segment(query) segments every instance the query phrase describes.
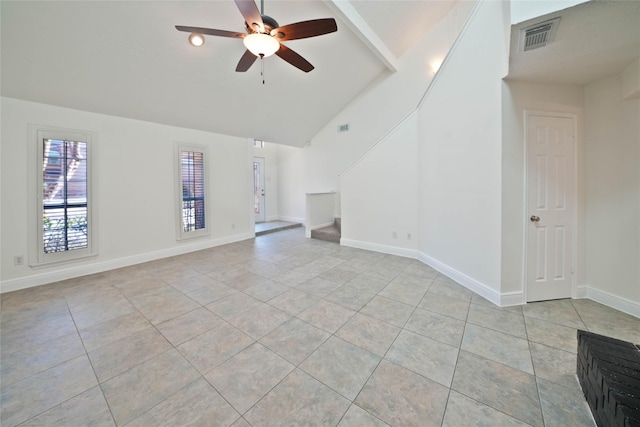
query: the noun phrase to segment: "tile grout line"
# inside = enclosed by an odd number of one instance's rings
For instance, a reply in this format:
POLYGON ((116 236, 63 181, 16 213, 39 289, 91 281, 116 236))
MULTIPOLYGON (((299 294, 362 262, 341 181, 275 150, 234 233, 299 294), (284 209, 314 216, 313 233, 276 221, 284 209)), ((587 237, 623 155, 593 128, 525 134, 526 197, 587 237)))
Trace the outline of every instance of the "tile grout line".
MULTIPOLYGON (((197 307, 180 314, 176 315, 157 324, 153 324, 146 315, 141 312, 136 305, 131 302, 130 297, 123 294, 121 289, 112 284, 108 284, 110 288, 117 290, 119 294, 123 296, 142 318, 155 328, 155 331, 162 336, 165 341, 169 342, 171 348, 160 354, 164 354, 172 349, 194 369, 198 374, 197 378, 185 385, 179 390, 174 392, 169 396, 157 402, 151 407, 136 416, 136 419, 148 413, 195 382, 202 379, 217 393, 221 396, 224 402, 238 414, 239 412, 212 383, 207 380, 205 376, 208 373, 200 373, 189 359, 178 350, 179 346, 212 330, 218 326, 226 323, 228 326, 250 338, 251 343, 236 352, 231 356, 219 363, 208 372, 227 362, 229 360, 257 343, 266 348, 267 351, 291 364, 294 368, 268 390, 248 409, 233 422, 236 423, 242 420, 248 423, 248 420, 244 416, 254 408, 268 396, 273 390, 279 386, 298 369, 303 373, 316 381, 339 396, 346 399, 349 403, 344 413, 336 420, 339 424, 345 417, 352 405, 356 406, 371 416, 382 421, 382 420, 365 409, 354 403, 369 383, 376 371, 380 366, 383 359, 389 363, 402 368, 422 378, 424 378, 432 382, 437 383, 421 374, 397 364, 385 358, 393 347, 398 341, 399 337, 405 330, 425 338, 433 339, 419 333, 411 331, 406 327, 419 308, 427 312, 449 317, 448 315, 440 314, 420 307, 420 303, 428 297, 430 290, 438 276, 434 277, 417 304, 407 304, 397 299, 393 296, 380 295, 386 289, 404 272, 415 264, 405 263, 391 279, 383 279, 386 283, 384 287, 373 294, 358 310, 354 310, 347 320, 342 322, 340 326, 331 332, 299 318, 298 315, 322 302, 327 302, 338 305, 347 309, 353 310, 339 303, 327 300, 326 297, 336 291, 346 286, 348 282, 340 284, 340 286, 332 290, 329 294, 322 296, 310 293, 305 290, 298 289, 303 283, 320 277, 321 275, 342 265, 348 265, 353 262, 354 267, 358 267, 352 271, 356 275, 352 280, 356 277, 360 276, 367 279, 380 279, 380 276, 376 276, 372 269, 371 275, 362 271, 368 265, 374 266, 382 261, 386 260, 385 256, 377 257, 359 256, 360 252, 353 252, 359 255, 344 259, 338 257, 339 250, 332 246, 330 251, 328 245, 314 245, 313 247, 300 243, 296 239, 296 247, 301 247, 305 253, 313 254, 305 263, 292 268, 288 265, 296 265, 296 263, 292 264, 280 263, 271 263, 265 259, 269 252, 266 248, 270 246, 271 242, 264 239, 264 245, 256 245, 254 239, 251 241, 239 242, 239 245, 233 245, 235 249, 223 257, 218 257, 216 252, 207 252, 207 257, 203 256, 199 258, 198 263, 205 263, 210 255, 214 259, 224 259, 230 269, 232 265, 237 266, 243 263, 249 263, 256 268, 252 270, 245 270, 246 272, 258 275, 288 288, 285 292, 289 290, 297 290, 311 295, 319 300, 297 314, 294 315, 268 303, 279 295, 276 295, 266 301, 255 297, 241 290, 222 281, 219 282, 234 289, 236 291, 261 302, 259 303, 273 308, 288 315, 285 323, 281 323, 273 329, 260 337, 255 339, 237 327, 227 319, 220 316, 206 306, 212 303, 224 299, 225 297, 214 300, 208 304, 202 304, 192 298, 184 291, 175 287, 162 279, 159 279, 168 286, 197 304, 197 307), (339 392, 326 384, 300 367, 304 363, 314 354, 316 354, 327 342, 334 337, 367 352, 379 357, 379 359, 353 399, 346 398, 339 392), (312 352, 307 355, 298 363, 291 363, 286 357, 282 356, 276 351, 271 349, 260 342, 265 337, 292 319, 295 319, 328 334, 315 348, 312 352), (360 345, 352 343, 346 339, 342 338, 336 334, 356 316, 363 316, 370 317, 375 320, 392 326, 399 329, 381 356, 366 349, 360 345), (160 331, 159 326, 163 324, 200 309, 203 308, 217 317, 220 321, 215 326, 190 338, 188 340, 175 345, 160 331), (262 272, 255 272, 263 267, 270 271, 268 266, 264 266, 259 263, 264 262, 279 267, 286 268, 286 272, 294 271, 299 268, 303 271, 303 267, 308 266, 321 258, 333 256, 343 261, 338 264, 330 266, 323 265, 324 269, 313 276, 294 286, 287 285, 272 279, 266 276, 262 276, 262 272), (384 298, 399 304, 404 304, 412 307, 407 318, 403 321, 402 326, 398 327, 388 322, 369 315, 362 312, 363 308, 370 304, 373 298, 384 298), (234 259, 241 259, 241 261, 234 261, 234 259), (259 256, 256 255, 259 248, 259 256), (247 255, 253 253, 253 255, 247 255)), ((453 381, 459 367, 464 337, 468 325, 476 325, 474 322, 470 322, 471 308, 475 305, 485 306, 476 302, 471 298, 467 305, 467 309, 462 330, 462 334, 460 342, 457 347, 457 356, 455 362, 451 379, 442 411, 442 417, 440 420, 440 425, 444 424, 451 397, 453 391, 459 392, 453 389, 453 381)), ((536 386, 536 392, 542 423, 542 425, 547 425, 548 421, 542 408, 542 401, 540 391, 540 382, 541 378, 536 375, 536 369, 534 363, 534 357, 532 346, 534 341, 530 339, 530 332, 526 321, 529 317, 525 315, 524 310, 520 310, 520 316, 523 320, 525 337, 533 370, 533 376, 536 386)), ((75 317, 69 306, 69 301, 61 289, 61 294, 64 299, 66 307, 66 312, 74 323, 75 332, 80 339, 85 355, 89 362, 98 385, 103 399, 115 424, 115 418, 111 406, 107 401, 102 388, 102 384, 99 380, 83 338, 77 325, 75 317)), ((461 393, 465 397, 488 407, 513 419, 521 421, 520 419, 506 413, 490 405, 485 404, 461 393)), ((571 306, 586 329, 586 324, 573 301, 570 301, 571 306)), ((543 343, 535 343, 551 349, 569 352, 561 348, 557 348, 543 343)), ((278 245, 276 253, 284 253, 287 245, 278 245)), ((554 320, 550 323, 548 319, 534 319, 556 325, 566 327, 564 324, 556 324, 554 320)), ((86 390, 54 406, 54 408, 70 400, 87 391, 86 390)), ((51 408, 45 410, 41 413, 29 418, 32 419, 41 415, 53 409, 51 408)), ((112 320, 111 318, 90 326, 97 326, 112 320)), ((496 332, 505 334, 510 336, 512 335, 492 328, 486 328, 496 332)), ((151 358, 127 370, 126 372, 151 360, 151 358)), ((204 273, 198 272, 213 280, 218 281, 204 273)), ((189 266, 190 270, 195 263, 190 262, 189 266)), ((450 346, 452 344, 444 343, 438 340, 433 340, 450 346)), ((562 384, 558 384, 552 381, 554 385, 564 386, 562 384)), ((134 274, 139 270, 132 270, 134 274)), ((346 251, 344 256, 349 256, 346 251)), ((289 259, 295 255, 289 255, 289 259)), ((395 313, 394 309, 390 314, 395 313)), ((478 357, 486 358, 483 355, 478 357)), ((494 361, 491 358, 486 360, 494 361)), ((501 365, 503 363, 495 362, 501 365)), ((388 259, 393 260, 390 256, 388 259)), ((366 251, 362 254, 366 255, 366 251)), ((4 316, 5 310, 2 313, 4 316)), ((476 326, 485 327, 481 325, 476 326)))
POLYGON ((85 356, 90 365, 96 381, 98 387, 102 396, 102 398, 107 406, 112 419, 115 425, 117 425, 111 406, 106 398, 102 385, 98 377, 93 363, 90 357, 79 329, 76 323, 76 320, 72 313, 65 296, 65 300, 67 304, 71 318, 74 323, 75 328, 82 345, 85 352, 85 356))

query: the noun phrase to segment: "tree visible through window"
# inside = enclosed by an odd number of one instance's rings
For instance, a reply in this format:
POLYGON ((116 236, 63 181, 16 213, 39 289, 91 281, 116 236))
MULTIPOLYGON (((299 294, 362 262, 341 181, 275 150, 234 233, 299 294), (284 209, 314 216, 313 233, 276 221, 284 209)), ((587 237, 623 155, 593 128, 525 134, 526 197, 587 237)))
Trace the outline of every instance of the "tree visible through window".
POLYGON ((42 248, 45 254, 88 248, 88 207, 87 142, 52 139, 44 138, 42 146, 43 151, 42 178, 42 248))
POLYGON ((182 193, 182 212, 183 232, 189 232, 206 228, 205 209, 205 182, 204 159, 204 153, 195 151, 182 151, 181 149, 180 154, 182 193))
POLYGON ((92 174, 96 172, 92 160, 97 148, 97 134, 93 132, 32 125, 29 128, 29 200, 28 204, 29 228, 29 265, 36 267, 43 265, 77 260, 97 255, 96 219, 92 213, 95 197, 92 190, 92 174))

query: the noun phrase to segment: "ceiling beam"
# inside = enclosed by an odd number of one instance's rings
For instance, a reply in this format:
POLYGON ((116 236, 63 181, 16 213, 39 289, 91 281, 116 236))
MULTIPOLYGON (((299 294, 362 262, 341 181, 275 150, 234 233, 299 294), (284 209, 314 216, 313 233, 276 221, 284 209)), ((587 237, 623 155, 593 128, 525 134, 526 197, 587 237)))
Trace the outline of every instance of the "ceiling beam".
POLYGON ((398 70, 398 62, 396 58, 384 43, 351 4, 348 0, 326 0, 327 5, 338 18, 346 23, 349 28, 379 59, 390 71, 395 72, 398 70))

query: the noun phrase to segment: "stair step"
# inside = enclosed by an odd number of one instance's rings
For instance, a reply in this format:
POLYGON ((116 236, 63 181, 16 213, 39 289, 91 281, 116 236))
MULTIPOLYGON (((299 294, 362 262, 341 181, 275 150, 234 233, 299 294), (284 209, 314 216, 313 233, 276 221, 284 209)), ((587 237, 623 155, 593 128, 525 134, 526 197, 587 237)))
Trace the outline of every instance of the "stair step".
POLYGON ((338 243, 340 243, 341 233, 340 229, 335 225, 313 230, 311 232, 311 238, 338 243))
POLYGON ((302 227, 302 223, 290 223, 292 224, 285 225, 281 225, 276 227, 264 229, 265 230, 257 231, 255 232, 255 236, 259 236, 267 234, 273 233, 290 229, 302 227))

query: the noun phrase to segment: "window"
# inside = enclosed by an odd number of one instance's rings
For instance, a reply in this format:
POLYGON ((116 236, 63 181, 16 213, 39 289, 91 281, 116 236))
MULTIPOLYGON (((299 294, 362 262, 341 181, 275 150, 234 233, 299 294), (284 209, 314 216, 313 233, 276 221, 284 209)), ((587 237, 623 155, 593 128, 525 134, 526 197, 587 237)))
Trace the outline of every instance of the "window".
POLYGON ((177 144, 176 154, 178 165, 178 193, 179 207, 178 240, 209 235, 208 221, 207 217, 208 213, 207 202, 206 170, 207 154, 206 147, 186 144, 177 144))
POLYGON ((35 153, 30 157, 37 171, 30 175, 35 175, 36 183, 33 188, 37 193, 37 205, 30 210, 34 219, 34 230, 31 234, 36 244, 32 245, 30 264, 35 265, 66 261, 95 255, 92 231, 93 224, 91 210, 91 169, 90 154, 92 150, 92 134, 80 132, 41 128, 31 128, 35 141, 33 145, 35 153))
POLYGON ((254 147, 263 148, 265 147, 265 142, 262 140, 254 139, 254 147))

